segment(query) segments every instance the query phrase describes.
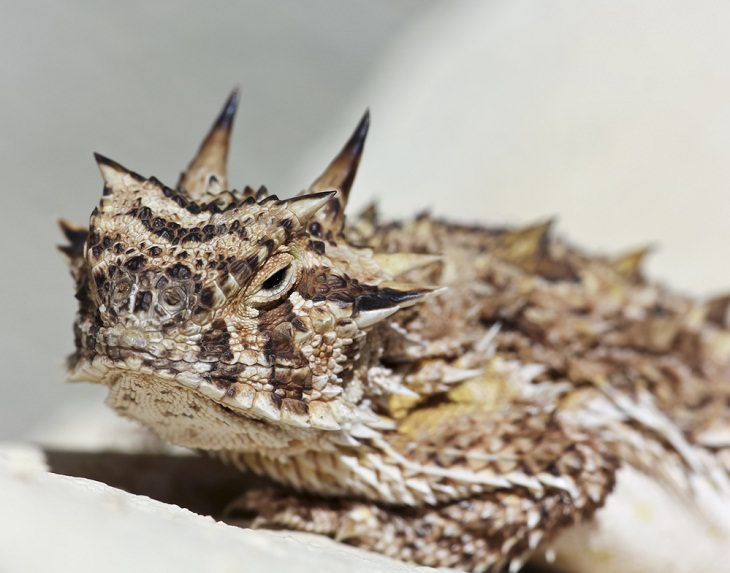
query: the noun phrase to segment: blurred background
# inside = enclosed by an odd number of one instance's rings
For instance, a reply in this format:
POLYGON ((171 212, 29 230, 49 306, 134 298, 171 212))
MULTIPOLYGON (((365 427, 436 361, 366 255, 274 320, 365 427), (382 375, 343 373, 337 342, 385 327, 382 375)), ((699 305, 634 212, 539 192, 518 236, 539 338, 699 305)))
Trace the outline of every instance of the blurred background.
POLYGON ((101 406, 105 391, 88 385, 62 385, 64 356, 72 351, 73 288, 56 245, 60 240, 56 218, 85 223, 102 190, 91 152, 98 151, 143 174, 174 184, 233 85, 241 85, 242 96, 231 157, 230 178, 236 187, 265 184, 282 197, 306 187, 340 147, 367 106, 372 110, 371 132, 352 201, 353 211, 376 198, 386 216, 410 216, 424 208, 448 218, 470 222, 523 223, 557 215, 560 232, 592 251, 617 252, 650 243, 659 247, 648 265, 650 276, 700 297, 730 289, 728 222, 730 215, 730 66, 729 5, 724 2, 580 0, 547 3, 524 0, 459 1, 417 0, 217 1, 44 2, 3 4, 0 8, 0 189, 3 219, 0 252, 0 439, 40 435, 68 405, 90 402, 101 406))

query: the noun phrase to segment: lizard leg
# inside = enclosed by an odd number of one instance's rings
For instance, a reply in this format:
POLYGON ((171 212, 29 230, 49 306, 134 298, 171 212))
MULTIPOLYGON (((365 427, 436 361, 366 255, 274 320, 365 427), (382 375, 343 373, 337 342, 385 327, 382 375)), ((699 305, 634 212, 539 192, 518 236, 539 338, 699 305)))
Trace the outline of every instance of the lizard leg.
POLYGON ((252 490, 240 500, 240 507, 255 513, 254 527, 297 530, 327 535, 337 540, 403 560, 434 567, 456 567, 475 572, 484 572, 506 570, 517 571, 541 542, 551 539, 555 532, 580 520, 583 512, 576 507, 570 494, 557 490, 528 494, 524 492, 499 491, 441 505, 410 508, 386 506, 367 501, 323 498, 290 494, 271 490, 252 490))

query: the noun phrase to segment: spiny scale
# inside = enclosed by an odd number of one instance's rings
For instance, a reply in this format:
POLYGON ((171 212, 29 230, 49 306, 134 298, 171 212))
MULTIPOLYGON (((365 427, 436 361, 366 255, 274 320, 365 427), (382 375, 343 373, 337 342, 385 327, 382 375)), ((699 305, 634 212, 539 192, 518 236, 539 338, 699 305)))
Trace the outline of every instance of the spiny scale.
POLYGON ((615 270, 623 275, 628 279, 637 279, 640 275, 645 261, 648 256, 653 250, 651 246, 645 246, 622 255, 612 260, 612 265, 615 270))
MULTIPOLYGON (((68 245, 60 248, 69 260, 77 290, 76 351, 69 361, 71 378, 108 385, 108 404, 174 443, 211 452, 297 492, 254 491, 241 503, 258 514, 257 524, 317 531, 359 546, 423 564, 479 571, 515 570, 564 531, 600 516, 607 498, 623 504, 619 470, 630 467, 649 476, 654 487, 677 491, 697 505, 681 511, 712 521, 703 499, 713 491, 713 510, 730 507, 730 333, 727 329, 727 296, 704 304, 648 283, 641 270, 645 249, 615 258, 591 256, 555 237, 552 221, 515 229, 494 229, 446 223, 425 214, 410 220, 382 224, 373 208, 346 224, 344 212, 370 125, 367 112, 339 154, 303 194, 283 201, 263 188, 230 189, 226 164, 238 94, 235 89, 175 189, 97 154, 105 186, 100 204, 92 213, 89 230, 61 222, 68 245)), ((570 546, 567 556, 589 558, 590 544, 570 546)), ((629 522, 620 525, 638 540, 645 525, 629 522)))

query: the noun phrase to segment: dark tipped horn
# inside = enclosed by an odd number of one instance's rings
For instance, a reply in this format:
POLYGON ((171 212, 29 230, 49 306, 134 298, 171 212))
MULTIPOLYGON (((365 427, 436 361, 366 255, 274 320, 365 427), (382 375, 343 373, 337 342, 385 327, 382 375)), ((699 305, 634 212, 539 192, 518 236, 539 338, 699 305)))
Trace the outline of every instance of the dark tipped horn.
POLYGON ((146 179, 137 173, 128 169, 117 162, 110 159, 98 153, 93 153, 105 184, 105 194, 110 194, 124 189, 134 182, 141 183, 146 179))
POLYGON ((341 192, 343 197, 342 203, 345 207, 360 161, 368 131, 370 122, 369 110, 366 110, 359 123, 347 142, 335 158, 309 188, 309 192, 315 192, 335 189, 341 192))
POLYGON ((83 252, 83 247, 88 235, 88 230, 85 228, 62 219, 57 222, 69 244, 67 245, 59 245, 58 249, 70 259, 80 258, 83 252))
POLYGON ((196 200, 206 193, 209 187, 209 180, 212 175, 217 179, 222 190, 228 190, 227 165, 232 128, 240 97, 239 89, 235 88, 230 94, 223 107, 201 145, 196 155, 181 175, 177 185, 178 190, 185 192, 191 199, 196 200))

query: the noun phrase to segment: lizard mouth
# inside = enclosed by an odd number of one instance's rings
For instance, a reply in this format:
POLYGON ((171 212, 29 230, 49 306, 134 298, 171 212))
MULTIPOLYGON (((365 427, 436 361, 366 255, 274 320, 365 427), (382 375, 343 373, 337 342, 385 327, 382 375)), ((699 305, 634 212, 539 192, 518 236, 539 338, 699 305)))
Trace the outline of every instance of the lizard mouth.
MULTIPOLYGON (((172 362, 154 355, 143 349, 123 347, 107 347, 104 352, 80 360, 70 372, 68 382, 85 381, 108 386, 112 402, 118 399, 126 403, 132 400, 124 409, 133 417, 144 420, 146 406, 136 403, 134 398, 124 393, 130 388, 138 388, 139 392, 134 395, 167 396, 159 403, 168 402, 169 396, 176 395, 183 401, 192 401, 216 415, 239 416, 259 422, 264 421, 311 430, 339 431, 341 427, 337 412, 332 410, 329 404, 322 401, 308 402, 282 397, 270 388, 270 384, 247 382, 245 373, 235 381, 218 378, 208 372, 197 372, 195 366, 210 365, 200 362, 193 364, 172 362), (127 409, 137 409, 139 416, 127 409)), ((251 373, 254 377, 271 379, 272 367, 261 367, 251 373)), ((378 419, 371 413, 367 421, 371 418, 382 425, 378 419)), ((152 409, 160 409, 162 405, 156 404, 152 409)))
POLYGON ((314 394, 309 364, 247 364, 234 358, 229 364, 220 360, 206 361, 196 341, 187 344, 163 338, 156 332, 148 333, 139 328, 116 325, 104 331, 97 332, 94 345, 81 345, 75 362, 68 377, 69 381, 87 381, 108 386, 111 394, 122 396, 124 387, 139 387, 148 395, 157 394, 170 396, 177 391, 179 395, 202 401, 215 409, 221 408, 233 415, 314 430, 339 431, 342 424, 382 428, 391 426, 367 409, 351 408, 336 404, 333 396, 314 394))

